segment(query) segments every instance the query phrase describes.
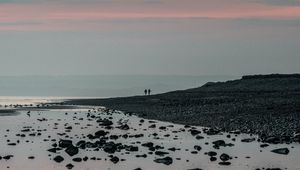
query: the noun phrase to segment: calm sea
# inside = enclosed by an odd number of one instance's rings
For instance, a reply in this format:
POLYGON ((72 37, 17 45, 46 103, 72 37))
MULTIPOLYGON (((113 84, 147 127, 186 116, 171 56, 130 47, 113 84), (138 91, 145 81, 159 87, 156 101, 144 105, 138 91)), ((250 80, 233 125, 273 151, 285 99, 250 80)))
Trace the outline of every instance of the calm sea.
POLYGON ((143 94, 144 89, 149 88, 151 89, 153 93, 160 93, 175 90, 180 90, 195 87, 199 87, 207 82, 216 81, 222 81, 240 78, 236 76, 0 76, 0 95, 2 99, 8 96, 21 97, 19 96, 36 97, 101 97, 107 97, 124 96, 139 95, 143 94))

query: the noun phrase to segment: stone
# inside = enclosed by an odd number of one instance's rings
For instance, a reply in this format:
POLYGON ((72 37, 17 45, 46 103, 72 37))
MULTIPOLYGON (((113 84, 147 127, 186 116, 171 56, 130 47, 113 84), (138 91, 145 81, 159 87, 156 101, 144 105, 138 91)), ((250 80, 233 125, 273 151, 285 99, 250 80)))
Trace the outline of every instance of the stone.
POLYGON ((194 148, 195 150, 200 151, 202 149, 201 146, 197 145, 195 145, 194 148))
POLYGON ((225 165, 226 166, 231 165, 231 162, 219 162, 219 165, 225 165))
POLYGON ((126 124, 124 124, 118 127, 116 127, 122 130, 129 130, 131 128, 126 124))
POLYGON ((113 122, 107 119, 103 119, 105 120, 100 121, 99 125, 102 126, 109 126, 113 125, 113 122))
POLYGON ((70 146, 74 146, 73 145, 71 140, 62 140, 62 138, 59 142, 59 147, 64 148, 66 148, 70 146))
POLYGON ((47 150, 48 152, 57 153, 55 152, 61 149, 56 148, 52 148, 47 150))
POLYGON ((147 155, 145 154, 141 155, 136 155, 137 158, 143 157, 141 158, 147 158, 147 155))
POLYGON ((163 155, 170 154, 168 152, 158 151, 157 152, 156 150, 155 155, 161 156, 165 156, 163 155))
POLYGON ((108 143, 103 146, 103 150, 108 153, 112 154, 115 153, 116 149, 117 151, 117 147, 115 143, 111 142, 108 143))
POLYGON ((247 139, 242 139, 241 142, 249 143, 255 141, 255 138, 245 138, 247 139))
POLYGON ((278 148, 280 149, 275 149, 271 151, 271 152, 279 154, 288 155, 289 153, 289 149, 287 148, 278 148))
POLYGON ((164 165, 169 165, 173 163, 173 159, 170 157, 164 157, 166 158, 156 159, 155 158, 154 162, 159 163, 166 164, 164 165))
POLYGON ((199 135, 197 135, 196 138, 198 140, 204 139, 204 137, 199 135))
POLYGON ((215 160, 216 162, 217 158, 212 156, 211 158, 210 156, 210 161, 214 162, 215 160))
POLYGON ((261 144, 260 147, 263 148, 270 146, 267 144, 261 144))
POLYGON ((211 156, 216 156, 218 154, 216 153, 217 152, 211 151, 207 153, 207 155, 213 157, 211 156))
POLYGON ((147 143, 142 144, 142 146, 150 148, 154 146, 155 145, 151 142, 147 142, 147 143))
POLYGON ((224 162, 228 161, 228 160, 232 158, 227 154, 224 153, 220 155, 220 159, 224 162))
POLYGON ((114 163, 115 164, 119 162, 119 158, 115 156, 111 158, 110 161, 114 163))
POLYGON ((59 155, 55 157, 54 156, 53 160, 58 163, 62 162, 63 160, 64 162, 64 158, 61 156, 59 155))
POLYGON ((103 130, 98 130, 100 131, 95 132, 95 137, 99 138, 100 137, 105 136, 110 132, 107 132, 103 130))
POLYGON ((68 147, 65 151, 69 156, 73 156, 77 154, 78 154, 79 150, 78 148, 72 145, 68 147))
POLYGON ((191 130, 190 131, 191 135, 195 136, 196 135, 200 134, 201 132, 201 131, 193 129, 191 130))
POLYGON ((72 169, 74 166, 74 165, 70 163, 66 165, 67 170, 68 169, 72 169))
POLYGON ((75 162, 82 162, 82 158, 78 157, 76 158, 71 159, 75 162))

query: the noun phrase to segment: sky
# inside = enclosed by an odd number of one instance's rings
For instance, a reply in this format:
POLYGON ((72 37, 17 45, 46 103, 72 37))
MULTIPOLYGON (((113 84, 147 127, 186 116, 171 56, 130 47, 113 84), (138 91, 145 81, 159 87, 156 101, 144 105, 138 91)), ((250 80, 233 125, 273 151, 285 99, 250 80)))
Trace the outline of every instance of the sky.
POLYGON ((233 75, 283 73, 300 73, 300 0, 83 0, 0 0, 0 75, 133 75, 233 75))

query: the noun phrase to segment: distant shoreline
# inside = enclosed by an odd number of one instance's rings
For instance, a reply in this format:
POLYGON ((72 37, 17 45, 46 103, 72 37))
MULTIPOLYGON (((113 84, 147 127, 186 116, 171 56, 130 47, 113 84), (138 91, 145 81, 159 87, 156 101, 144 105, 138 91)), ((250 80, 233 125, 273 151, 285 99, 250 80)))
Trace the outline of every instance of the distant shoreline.
POLYGON ((288 136, 293 139, 295 134, 300 133, 300 74, 272 74, 270 75, 263 75, 245 76, 241 79, 224 82, 208 83, 198 88, 183 90, 148 96, 142 96, 122 97, 102 99, 78 99, 65 101, 63 104, 100 106, 123 111, 129 113, 133 113, 141 117, 189 125, 198 125, 226 131, 238 130, 244 133, 257 134, 264 140, 270 137, 276 137, 282 140, 286 140, 281 137, 288 136))
POLYGON ((0 116, 14 116, 19 114, 18 110, 14 109, 0 109, 0 116))
POLYGON ((1 77, 0 102, 2 95, 6 99, 10 97, 18 97, 41 98, 39 97, 48 98, 74 98, 72 97, 81 98, 101 98, 137 95, 143 94, 143 90, 146 88, 151 88, 155 94, 162 93, 178 89, 185 89, 196 86, 202 85, 208 81, 224 81, 230 79, 236 79, 236 76, 224 76, 220 75, 210 76, 153 76, 148 75, 142 76, 119 76, 55 76, 49 77, 45 76, 31 77, 22 76, 14 77, 1 77))
POLYGON ((36 111, 49 110, 53 110, 70 109, 76 109, 79 107, 75 106, 67 106, 59 104, 49 103, 49 105, 47 104, 40 104, 32 106, 23 106, 19 105, 19 107, 6 107, 8 108, 2 107, 0 109, 0 117, 3 116, 14 116, 18 115, 21 111, 36 111))

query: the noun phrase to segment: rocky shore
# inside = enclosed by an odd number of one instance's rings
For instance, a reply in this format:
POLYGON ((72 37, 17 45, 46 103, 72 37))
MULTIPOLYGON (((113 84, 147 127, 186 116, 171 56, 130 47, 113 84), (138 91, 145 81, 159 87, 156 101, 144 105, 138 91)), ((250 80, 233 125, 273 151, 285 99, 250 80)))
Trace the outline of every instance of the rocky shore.
POLYGON ((96 169, 135 170, 161 169, 170 170, 200 170, 233 169, 258 170, 262 169, 271 170, 296 169, 300 165, 298 159, 300 155, 299 144, 295 143, 289 144, 268 144, 257 141, 257 135, 243 134, 237 131, 225 133, 209 128, 175 124, 167 122, 145 119, 121 112, 100 107, 82 107, 74 108, 67 106, 58 110, 49 105, 41 110, 40 107, 23 107, 18 116, 2 116, 0 120, 1 149, 0 160, 0 169, 22 170, 27 169, 53 169, 57 170, 74 169, 96 169), (52 108, 47 111, 47 107, 52 108))
POLYGON ((252 134, 258 134, 261 141, 269 143, 281 143, 300 142, 300 74, 291 74, 287 75, 281 74, 274 74, 270 75, 265 75, 243 76, 241 79, 224 82, 211 82, 206 84, 201 87, 185 90, 175 91, 162 94, 147 96, 138 96, 117 98, 99 99, 84 99, 70 100, 63 103, 65 104, 80 105, 103 106, 113 109, 124 111, 128 113, 133 113, 141 117, 178 123, 188 125, 198 125, 212 128, 218 131, 233 131, 252 134))

